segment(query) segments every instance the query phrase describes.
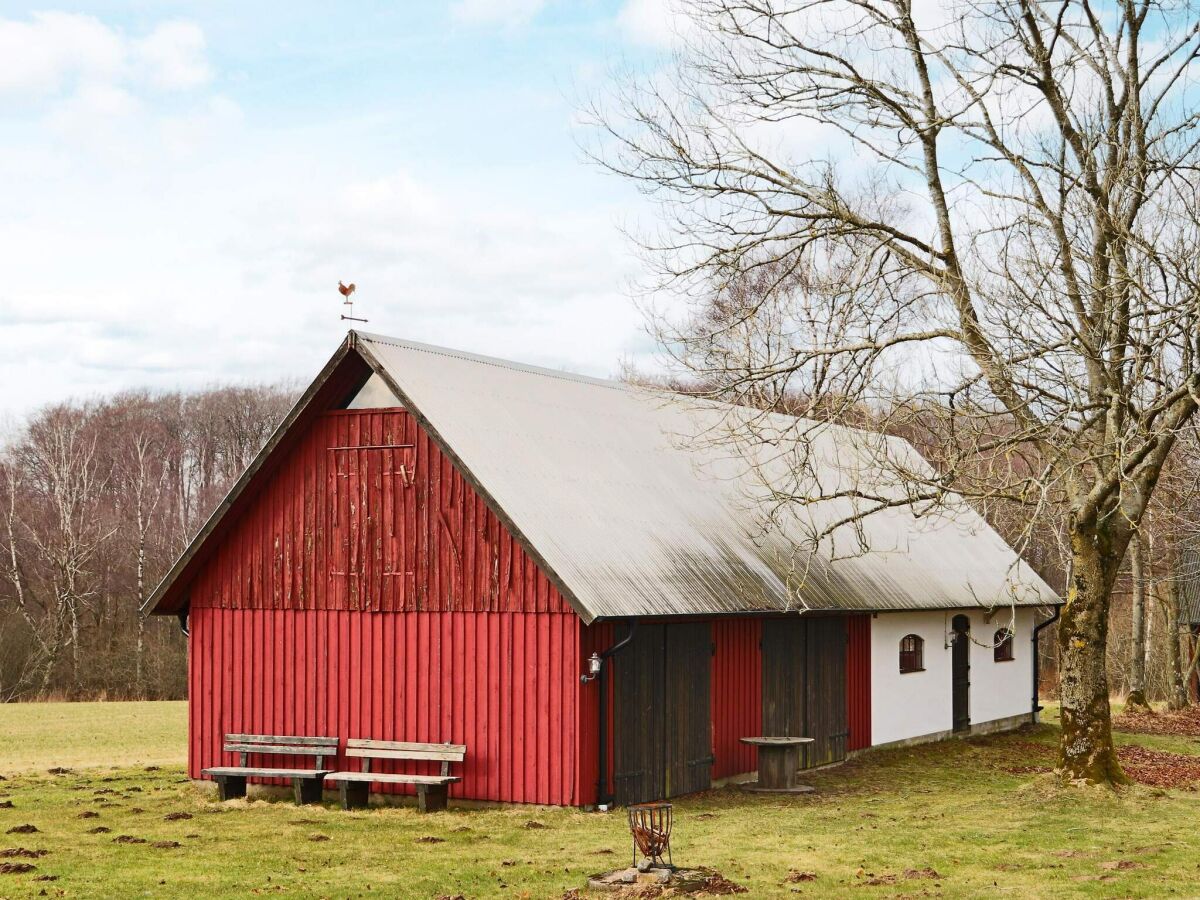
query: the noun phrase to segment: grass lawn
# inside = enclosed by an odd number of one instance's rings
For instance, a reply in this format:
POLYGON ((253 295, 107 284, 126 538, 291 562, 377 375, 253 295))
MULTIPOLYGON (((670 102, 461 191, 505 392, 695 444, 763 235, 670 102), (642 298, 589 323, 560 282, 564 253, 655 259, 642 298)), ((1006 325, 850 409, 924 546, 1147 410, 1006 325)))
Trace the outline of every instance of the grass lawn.
MULTIPOLYGON (((0 801, 11 800, 12 808, 0 808, 0 864, 24 863, 37 867, 21 874, 0 874, 0 897, 242 896, 267 893, 301 897, 561 897, 592 873, 626 861, 630 846, 623 816, 539 808, 460 809, 424 817, 405 807, 346 813, 329 806, 297 808, 288 802, 234 801, 222 805, 190 784, 179 764, 148 769, 143 761, 183 747, 182 708, 171 704, 0 707, 0 801), (54 776, 44 770, 69 758, 57 748, 67 734, 76 772, 54 776), (38 857, 2 856, 5 848, 47 852, 38 857), (33 833, 7 832, 26 823, 39 829, 33 833), (37 728, 39 710, 48 714, 45 732, 37 728), (20 739, 6 728, 10 721, 23 731, 20 739)), ((951 897, 1198 896, 1200 841, 1196 836, 1196 793, 1136 787, 1116 795, 1096 789, 1059 789, 1037 771, 1052 763, 1053 725, 1035 731, 870 754, 810 777, 816 796, 773 798, 722 790, 682 799, 676 805, 675 861, 712 867, 748 888, 747 897, 951 897), (789 871, 815 873, 815 880, 789 881, 789 871)), ((1122 735, 1120 739, 1194 755, 1200 748, 1195 739, 1122 735)))
POLYGON ((186 762, 187 705, 185 701, 172 702, 0 703, 0 775, 56 767, 89 767, 119 765, 166 765, 183 766, 186 762))

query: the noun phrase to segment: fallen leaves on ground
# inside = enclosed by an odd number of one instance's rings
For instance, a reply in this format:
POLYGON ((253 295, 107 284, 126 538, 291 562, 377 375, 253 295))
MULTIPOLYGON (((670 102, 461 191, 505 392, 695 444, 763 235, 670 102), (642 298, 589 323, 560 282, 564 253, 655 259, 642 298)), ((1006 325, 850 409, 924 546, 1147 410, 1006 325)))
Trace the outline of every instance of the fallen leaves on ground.
POLYGON ((1154 787, 1167 788, 1191 787, 1200 777, 1200 757, 1191 756, 1129 745, 1117 748, 1117 756, 1126 774, 1137 782, 1154 787))
POLYGON ((1113 727, 1117 730, 1136 733, 1183 736, 1200 736, 1200 707, 1189 707, 1182 710, 1158 712, 1147 712, 1138 710, 1128 711, 1113 719, 1113 727))
POLYGON ((706 876, 702 889, 703 893, 710 894, 725 895, 747 893, 748 889, 744 886, 728 880, 718 872, 712 871, 706 876))

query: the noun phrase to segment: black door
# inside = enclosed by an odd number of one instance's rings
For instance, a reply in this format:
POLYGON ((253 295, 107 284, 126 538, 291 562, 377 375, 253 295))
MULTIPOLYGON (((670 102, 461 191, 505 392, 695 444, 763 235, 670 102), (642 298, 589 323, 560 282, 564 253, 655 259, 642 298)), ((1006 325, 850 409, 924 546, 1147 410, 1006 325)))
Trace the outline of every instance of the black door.
POLYGON ((801 766, 809 767, 827 764, 845 759, 848 733, 845 670, 847 633, 845 617, 764 619, 762 644, 763 734, 769 736, 800 736, 814 738, 813 743, 805 746, 801 766))
POLYGON ((673 624, 639 624, 632 642, 613 659, 614 699, 614 757, 613 788, 616 801, 622 804, 646 802, 701 790, 711 787, 712 746, 711 723, 711 628, 708 622, 673 624))
POLYGON ((666 626, 666 646, 665 699, 666 703, 665 756, 665 781, 661 796, 670 797, 708 789, 711 785, 711 769, 713 764, 711 710, 711 675, 712 637, 709 622, 670 625, 666 626))
POLYGON ((810 767, 824 765, 845 759, 848 734, 848 723, 846 705, 846 649, 847 639, 846 620, 842 617, 822 617, 810 619, 808 625, 806 701, 806 736, 814 737, 814 743, 806 746, 804 757, 805 765, 810 767))
POLYGON ((970 639, 970 619, 964 615, 956 615, 952 621, 952 712, 953 730, 957 732, 970 729, 969 705, 970 639))

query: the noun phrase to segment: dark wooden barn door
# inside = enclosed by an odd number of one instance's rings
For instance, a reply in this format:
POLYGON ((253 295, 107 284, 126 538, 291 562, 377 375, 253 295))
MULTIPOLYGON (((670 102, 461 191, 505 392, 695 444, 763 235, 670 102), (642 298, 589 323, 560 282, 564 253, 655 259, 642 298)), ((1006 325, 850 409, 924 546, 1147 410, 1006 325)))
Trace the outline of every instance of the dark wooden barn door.
POLYGON ((711 771, 713 763, 711 709, 711 676, 712 634, 709 622, 667 625, 666 630, 665 704, 667 726, 665 730, 665 783, 662 796, 669 797, 704 790, 711 786, 711 771))
POLYGON ((767 736, 800 736, 813 738, 814 742, 803 749, 802 766, 809 767, 827 764, 845 759, 848 734, 846 702, 846 621, 844 617, 789 618, 764 620, 762 641, 763 691, 763 734, 767 736))
POLYGON ((970 619, 964 615, 956 615, 952 621, 952 718, 954 731, 964 731, 970 728, 969 701, 970 673, 970 619))
POLYGON ((613 787, 617 803, 626 804, 650 801, 706 789, 711 785, 712 747, 711 718, 711 629, 708 622, 675 624, 640 624, 630 645, 621 651, 614 667, 614 756, 613 787))
POLYGON ((807 746, 804 758, 807 766, 820 766, 845 759, 848 730, 846 703, 846 653, 847 639, 846 622, 843 617, 810 618, 808 625, 806 704, 806 735, 815 738, 814 743, 807 746))
POLYGON ((762 645, 763 736, 806 736, 805 699, 807 634, 807 619, 768 619, 763 622, 762 645))

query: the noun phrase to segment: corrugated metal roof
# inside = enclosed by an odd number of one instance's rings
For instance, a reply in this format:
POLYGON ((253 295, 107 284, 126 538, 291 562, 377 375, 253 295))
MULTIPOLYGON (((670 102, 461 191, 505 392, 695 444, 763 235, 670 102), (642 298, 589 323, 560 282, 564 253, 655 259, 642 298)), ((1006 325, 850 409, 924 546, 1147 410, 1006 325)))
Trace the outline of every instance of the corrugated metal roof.
MULTIPOLYGON (((494 503, 586 620, 602 617, 708 615, 810 608, 820 610, 934 609, 1058 603, 1054 593, 974 511, 960 501, 947 513, 919 517, 904 505, 871 515, 861 526, 871 552, 834 557, 829 552, 797 552, 810 526, 833 522, 850 510, 846 500, 805 506, 802 518, 789 514, 764 531, 763 510, 772 488, 793 488, 794 469, 782 460, 768 460, 752 469, 723 442, 695 440, 736 410, 626 385, 373 335, 357 334, 360 351, 494 503)), ((811 461, 823 488, 881 476, 861 446, 865 433, 828 426, 812 436, 811 461)), ((889 451, 925 466, 909 444, 888 438, 889 451)))

